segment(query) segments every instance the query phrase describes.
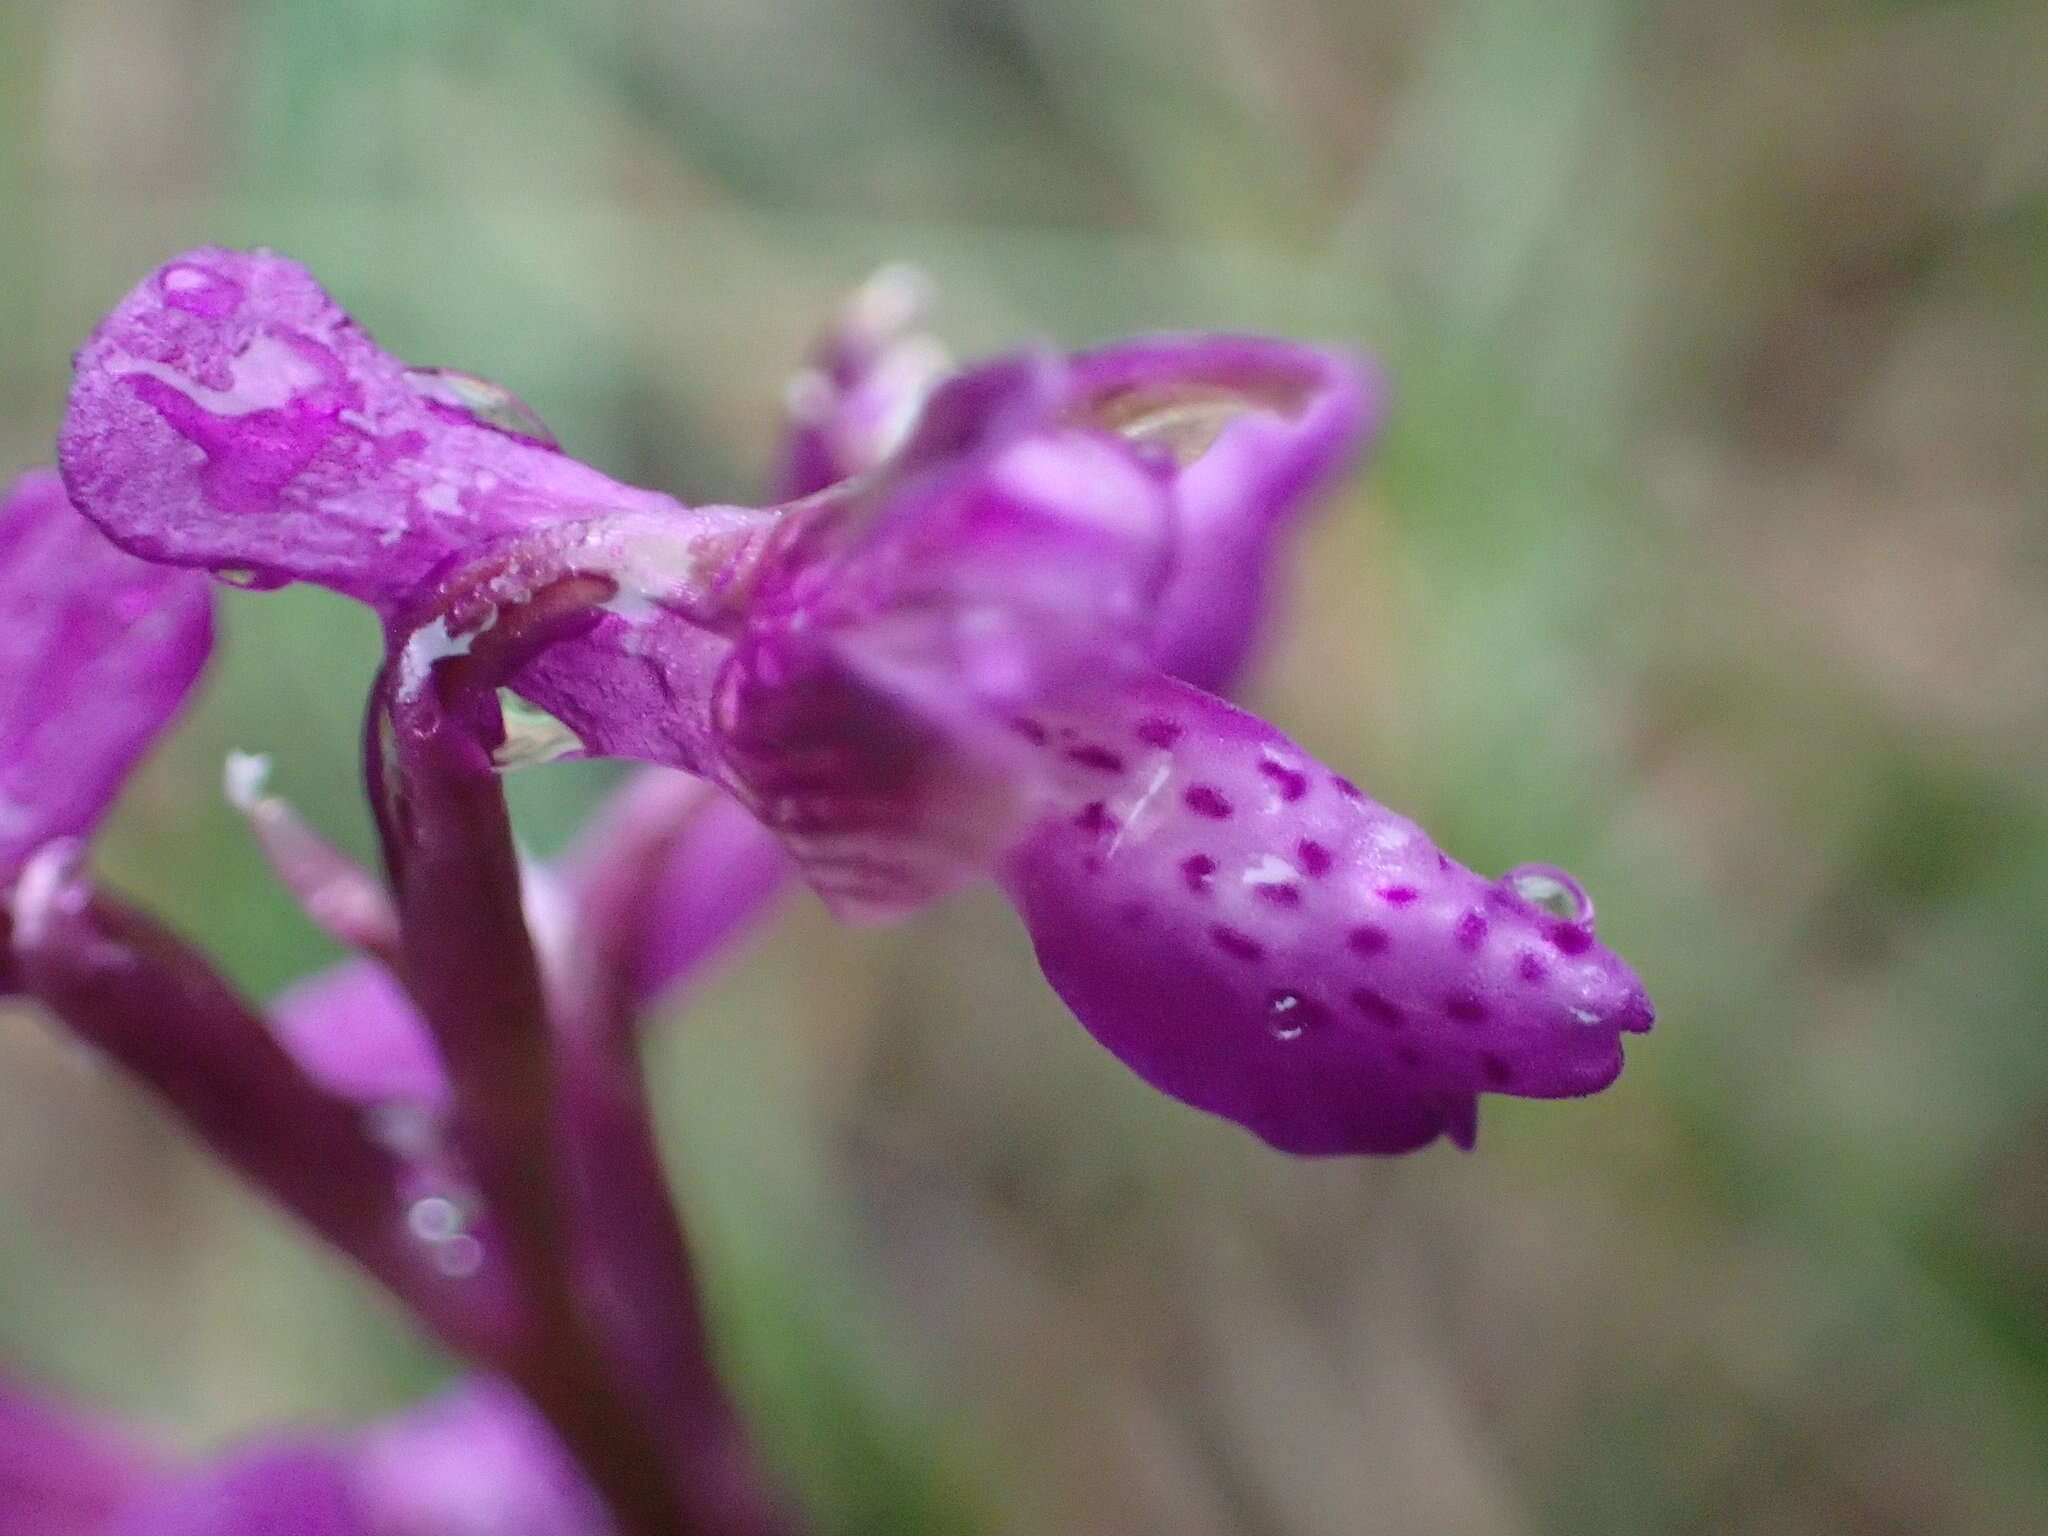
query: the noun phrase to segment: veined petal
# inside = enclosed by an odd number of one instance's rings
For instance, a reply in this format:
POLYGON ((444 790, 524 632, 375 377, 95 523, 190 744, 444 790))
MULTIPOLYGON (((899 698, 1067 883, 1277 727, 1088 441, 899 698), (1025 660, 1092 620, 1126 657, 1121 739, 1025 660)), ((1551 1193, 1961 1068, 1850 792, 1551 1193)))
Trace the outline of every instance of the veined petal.
POLYGON ((1478 1091, 1556 1098, 1597 1092, 1621 1070, 1620 1032, 1648 1028, 1654 1013, 1634 973, 1594 940, 1589 906, 1566 878, 1546 869, 1492 882, 1449 860, 1415 824, 1377 805, 1266 724, 1184 684, 1156 677, 1106 695, 1086 709, 1037 718, 1046 756, 1061 772, 1060 806, 1006 862, 1003 879, 1028 924, 1048 979, 1089 1030, 1141 1076, 1170 1095, 1243 1124, 1277 1147, 1297 1153, 1404 1152, 1444 1135, 1470 1146, 1478 1091), (1560 916, 1538 903, 1561 895, 1574 905, 1560 916))
POLYGON ((24 475, 0 499, 0 593, 7 621, 0 633, 0 883, 10 881, 32 849, 55 838, 85 833, 102 817, 134 764, 181 707, 206 661, 212 641, 211 596, 204 576, 152 566, 119 551, 73 509, 56 474, 41 469, 24 475))
POLYGON ((1232 335, 1159 335, 1120 342, 1071 358, 1072 397, 1066 409, 1067 419, 1115 431, 1172 461, 1177 531, 1174 571, 1162 596, 1153 639, 1153 656, 1160 669, 1207 689, 1225 689, 1240 671, 1265 616, 1277 543, 1291 521, 1378 429, 1385 387, 1372 367, 1342 351, 1267 338, 1232 335))
POLYGON ((271 253, 206 248, 187 253, 152 274, 120 303, 81 350, 59 453, 76 504, 122 546, 150 560, 197 566, 259 582, 310 580, 390 611, 448 562, 466 561, 493 541, 556 522, 610 511, 680 516, 683 508, 667 497, 623 485, 559 452, 518 397, 474 376, 413 368, 380 348, 297 263, 271 253))

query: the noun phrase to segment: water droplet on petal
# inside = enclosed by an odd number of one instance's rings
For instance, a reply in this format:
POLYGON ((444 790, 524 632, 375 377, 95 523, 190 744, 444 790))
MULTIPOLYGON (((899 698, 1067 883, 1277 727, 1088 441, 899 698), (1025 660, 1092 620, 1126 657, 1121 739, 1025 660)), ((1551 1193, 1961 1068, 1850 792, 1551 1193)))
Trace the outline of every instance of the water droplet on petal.
POLYGON ((475 375, 452 369, 417 369, 406 372, 407 382, 424 397, 463 412, 481 424, 551 449, 560 447, 556 437, 528 404, 503 386, 475 375))
POLYGON ((1561 869, 1546 865, 1525 865, 1509 871, 1502 878, 1502 883, 1524 900, 1544 911, 1569 923, 1590 928, 1594 920, 1594 906, 1590 897, 1578 881, 1561 869))
POLYGON ((408 1208, 406 1217, 408 1229, 421 1241, 434 1244, 443 1243, 461 1234, 465 1221, 461 1207, 452 1199, 440 1194, 419 1199, 408 1208))
POLYGON ((1274 1038, 1283 1042, 1296 1040, 1321 1020, 1322 1008, 1311 999, 1291 989, 1273 992, 1268 1002, 1268 1028, 1274 1038))
POLYGON ((500 689, 498 695, 504 726, 504 739, 492 753, 493 765, 501 771, 555 761, 583 754, 587 748, 576 732, 552 715, 505 689, 500 689))
POLYGON ((212 573, 218 582, 233 588, 252 591, 273 590, 287 585, 291 578, 246 567, 226 567, 212 573))

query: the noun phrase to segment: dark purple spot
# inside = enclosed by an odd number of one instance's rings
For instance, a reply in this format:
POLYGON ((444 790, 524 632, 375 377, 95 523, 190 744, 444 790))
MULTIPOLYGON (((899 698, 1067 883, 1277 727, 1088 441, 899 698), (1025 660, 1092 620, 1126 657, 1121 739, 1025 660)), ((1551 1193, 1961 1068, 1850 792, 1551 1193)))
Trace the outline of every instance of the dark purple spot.
POLYGON ((1560 922, 1553 927, 1550 935, 1552 944, 1562 953, 1569 955, 1583 954, 1593 946, 1594 938, 1590 929, 1566 922, 1560 922))
POLYGON ((1363 800, 1365 796, 1358 786, 1347 778, 1340 776, 1333 776, 1332 781, 1335 788, 1345 797, 1355 800, 1363 800))
POLYGON ((1075 825, 1084 832, 1099 834, 1115 831, 1119 825, 1117 818, 1108 812, 1104 802, 1089 802, 1075 818, 1075 825))
POLYGON ((1268 884, 1254 884, 1253 889, 1259 898, 1274 906, 1288 909, 1299 908, 1302 899, 1299 887, 1293 884, 1272 883, 1268 884))
POLYGON ((1411 1069, 1421 1069, 1425 1063, 1425 1058, 1422 1052, 1413 1046, 1404 1044, 1396 1048, 1396 1058, 1404 1066, 1411 1069))
POLYGON ((1449 872, 1452 866, 1447 854, 1440 851, 1436 854, 1439 872, 1449 872))
POLYGON ((1308 784, 1306 775, 1283 764, 1264 758, 1259 765, 1259 771, 1274 783, 1283 800, 1291 802, 1301 799, 1307 792, 1308 784))
POLYGON ((1283 989, 1270 993, 1267 1006, 1267 1024, 1273 1035, 1280 1040, 1294 1040, 1309 1030, 1322 1028, 1328 1021, 1328 1012, 1319 1002, 1295 990, 1283 989))
POLYGON ((1048 732, 1040 722, 1026 717, 1015 717, 1009 723, 1011 728, 1018 734, 1035 745, 1044 746, 1048 739, 1048 732))
POLYGON ((1313 840, 1304 840, 1298 844, 1297 853, 1301 867, 1308 876, 1319 878, 1327 874, 1333 865, 1333 856, 1325 846, 1313 840))
POLYGON ((1514 1070, 1500 1055, 1488 1052, 1481 1055, 1479 1059, 1482 1073, 1488 1083, 1496 1087, 1504 1087, 1514 1080, 1514 1070))
POLYGON ((1522 981, 1533 984, 1542 982, 1548 976, 1548 968, 1543 959, 1533 951, 1524 951, 1516 958, 1516 974, 1522 981))
POLYGON ((1233 808, 1229 800, 1212 786, 1197 784, 1184 791, 1184 802, 1190 810, 1199 815, 1212 819, 1228 819, 1233 813, 1233 808))
POLYGON ((1257 962, 1264 958, 1264 947, 1254 939, 1238 930, 1222 925, 1211 927, 1210 936, 1216 947, 1235 958, 1249 962, 1257 962))
POLYGON ((1217 868, 1217 863, 1211 856, 1197 853, 1183 860, 1180 867, 1188 888, 1196 894, 1207 894, 1211 879, 1217 868))
POLYGON ((1381 888, 1378 895, 1390 905, 1399 906, 1409 905, 1418 899, 1419 893, 1415 887, 1404 885, 1396 885, 1381 888))
POLYGON ((1388 1028, 1399 1028, 1404 1022, 1404 1015, 1398 1006, 1380 994, 1368 989, 1357 989, 1350 993, 1350 1001, 1361 1014, 1376 1023, 1388 1028))
POLYGON ((1458 946, 1467 950, 1477 950, 1484 941, 1488 930, 1487 920, 1478 911, 1472 910, 1462 914, 1453 927, 1453 937, 1458 946))
POLYGON ((1122 773, 1126 766, 1124 759, 1116 753, 1104 747, 1092 743, 1068 749, 1065 755, 1071 761, 1081 766, 1109 773, 1122 773))
POLYGON ((1353 927, 1347 936, 1347 945, 1356 955, 1367 956, 1382 953, 1390 947, 1391 937, 1385 928, 1370 924, 1353 927))
POLYGON ((1505 912, 1519 912, 1527 910, 1527 904, 1517 895, 1499 886, 1489 887, 1486 898, 1488 905, 1505 912))
POLYGON ((1162 749, 1170 748, 1180 739, 1184 728, 1172 721, 1157 717, 1149 717, 1140 721, 1135 728, 1136 735, 1145 744, 1162 749))
POLYGON ((1469 990, 1461 989, 1450 994, 1445 998, 1444 1007, 1449 1017, 1461 1023, 1472 1025, 1483 1023, 1488 1015, 1487 1007, 1479 997, 1469 990))

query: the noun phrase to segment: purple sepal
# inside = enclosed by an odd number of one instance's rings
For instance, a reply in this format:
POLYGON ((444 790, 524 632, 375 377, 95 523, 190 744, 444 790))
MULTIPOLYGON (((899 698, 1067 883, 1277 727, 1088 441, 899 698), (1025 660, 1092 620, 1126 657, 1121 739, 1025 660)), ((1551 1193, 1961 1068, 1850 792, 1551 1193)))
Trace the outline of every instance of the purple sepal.
POLYGON ((292 1433, 249 1443, 200 1464, 175 1469, 137 1454, 111 1431, 91 1427, 0 1384, 0 1528, 10 1536, 615 1536, 613 1526, 580 1471, 529 1404, 500 1380, 480 1376, 407 1413, 358 1430, 292 1433))
POLYGON ((84 834, 102 817, 131 768, 182 705, 208 657, 212 638, 210 584, 199 574, 149 565, 118 550, 73 509, 56 474, 38 469, 20 477, 0 500, 0 710, 0 885, 11 879, 33 848, 55 838, 84 834))
POLYGON ((395 966, 399 944, 396 913, 381 881, 314 831, 287 801, 267 792, 268 760, 258 755, 231 751, 225 763, 224 780, 228 801, 242 814, 276 876, 312 920, 341 943, 375 957, 386 966, 395 966))
POLYGON ((196 1471, 167 1479, 146 1493, 105 1527, 104 1536, 344 1536, 385 1536, 369 1524, 352 1487, 348 1464, 339 1447, 312 1442, 256 1446, 196 1471))
POLYGON ((1443 1135, 1470 1147, 1479 1091, 1558 1098, 1598 1092, 1621 1070, 1620 1032, 1648 1029, 1654 1013, 1634 973, 1594 939, 1590 909, 1555 872, 1539 868, 1490 882, 1448 859, 1415 824, 1381 807, 1266 724, 1184 684, 1157 677, 1102 697, 1088 710, 1036 718, 1062 785, 1060 806, 1008 860, 1002 877, 1027 922, 1048 980, 1091 1032, 1146 1080, 1166 1093, 1246 1126, 1277 1147, 1294 1153, 1403 1153, 1443 1135))
POLYGON ((605 1536, 613 1529, 583 1476, 527 1400, 496 1379, 477 1378, 398 1418, 368 1428, 352 1446, 353 1480, 367 1530, 375 1536, 605 1536))
POLYGON ((156 1472, 153 1460, 112 1429, 60 1409, 0 1379, 0 1530, 11 1536, 104 1536, 111 1516, 146 1487, 156 1472))
POLYGON ((273 1031, 308 1077, 332 1094, 366 1105, 404 1106, 419 1112, 439 1113, 447 1103, 447 1078, 430 1036, 404 987, 381 965, 361 958, 347 960, 292 984, 274 998, 270 1011, 273 1031))
POLYGON ((736 802, 705 781, 671 770, 648 768, 636 772, 597 813, 565 857, 561 871, 574 924, 584 935, 571 954, 588 957, 617 945, 617 936, 600 936, 595 925, 627 918, 630 941, 613 982, 636 1012, 674 988, 688 984, 766 914, 794 871, 778 840, 736 802))
POLYGON ((929 302, 929 283, 922 273, 901 265, 885 266, 847 298, 819 338, 809 362, 790 380, 785 399, 789 422, 774 483, 777 499, 799 499, 877 467, 901 445, 929 394, 950 367, 943 347, 919 327, 929 302))
POLYGON ((60 441, 60 462, 75 501, 119 544, 148 559, 233 573, 258 584, 300 579, 334 588, 388 612, 444 565, 469 561, 488 542, 564 520, 566 509, 673 516, 683 510, 669 498, 625 486, 557 452, 517 397, 471 376, 411 368, 377 346, 297 263, 270 253, 205 248, 180 256, 147 278, 105 319, 76 357, 76 380, 60 441))
POLYGON ((1384 384, 1375 368, 1341 351, 1260 337, 1229 335, 1156 335, 1118 343, 1072 357, 1071 419, 1117 432, 1172 462, 1176 527, 1175 564, 1154 621, 1153 656, 1160 669, 1210 691, 1225 691, 1240 672, 1265 620, 1278 542, 1294 518, 1375 433, 1384 412, 1384 384))

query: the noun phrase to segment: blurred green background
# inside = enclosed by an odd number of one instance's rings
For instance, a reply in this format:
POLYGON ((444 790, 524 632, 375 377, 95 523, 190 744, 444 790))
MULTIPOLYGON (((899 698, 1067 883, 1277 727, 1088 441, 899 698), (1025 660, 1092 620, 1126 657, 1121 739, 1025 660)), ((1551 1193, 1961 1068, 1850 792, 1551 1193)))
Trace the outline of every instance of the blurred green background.
MULTIPOLYGON (((738 1383, 826 1530, 1144 1533, 2015 1533, 2048 1529, 2048 519, 2048 8, 2036 3, 1735 0, 11 0, 0 8, 0 469, 48 459, 73 345, 140 274, 189 243, 269 243, 303 258, 395 352, 504 379, 584 458, 692 500, 749 499, 763 477, 787 371, 834 296, 888 258, 931 270, 958 350, 1166 328, 1261 328, 1373 349, 1399 388, 1382 454, 1309 528, 1254 701, 1477 868, 1554 859, 1582 876, 1663 1009, 1616 1088, 1580 1105, 1489 1100, 1477 1155, 1303 1165, 1146 1093, 1062 1014, 1000 903, 973 898, 886 935, 838 932, 803 898, 654 1043, 665 1128, 738 1383)), ((202 1448, 265 1423, 368 1415, 413 1397, 447 1369, 369 1289, 224 1180, 141 1099, 21 1012, 0 1014, 0 1362, 202 1448)), ((365 852, 352 734, 376 641, 368 618, 317 593, 226 594, 227 640, 206 700, 133 788, 100 858, 266 992, 329 954, 270 883, 215 789, 228 746, 273 751, 282 789, 365 852)), ((554 842, 605 776, 580 765, 522 771, 514 788, 535 843, 554 842)))

